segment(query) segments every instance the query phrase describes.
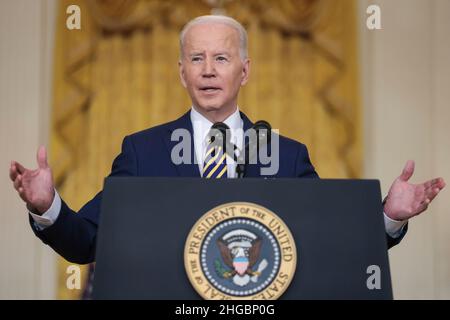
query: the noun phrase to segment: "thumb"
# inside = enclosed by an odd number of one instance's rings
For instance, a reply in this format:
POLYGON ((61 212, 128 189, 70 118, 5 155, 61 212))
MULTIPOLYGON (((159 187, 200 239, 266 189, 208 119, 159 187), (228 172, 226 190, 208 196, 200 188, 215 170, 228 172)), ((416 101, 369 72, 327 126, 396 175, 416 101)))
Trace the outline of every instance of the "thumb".
POLYGON ((44 169, 48 167, 47 158, 47 152, 45 146, 40 146, 38 150, 37 156, 37 160, 38 166, 40 169, 44 169))
POLYGON ((415 163, 413 160, 408 160, 400 176, 399 177, 400 180, 404 181, 408 181, 414 173, 415 163))

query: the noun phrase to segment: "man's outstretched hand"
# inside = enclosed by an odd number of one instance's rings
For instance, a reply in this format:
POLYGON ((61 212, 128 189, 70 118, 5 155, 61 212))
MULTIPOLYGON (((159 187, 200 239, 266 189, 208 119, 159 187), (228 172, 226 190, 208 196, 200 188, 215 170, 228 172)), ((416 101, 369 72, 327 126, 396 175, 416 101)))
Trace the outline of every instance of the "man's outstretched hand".
POLYGON ((53 179, 51 169, 48 165, 47 160, 47 153, 45 147, 41 146, 37 153, 37 160, 38 168, 34 170, 31 170, 24 167, 19 163, 12 160, 9 172, 10 178, 14 182, 14 187, 19 194, 22 200, 26 202, 28 209, 36 213, 43 214, 49 209, 53 201, 55 193, 53 179))
POLYGON ((384 211, 389 218, 400 221, 409 219, 425 211, 430 203, 445 186, 446 185, 444 179, 440 178, 433 179, 420 184, 412 184, 408 182, 414 172, 414 161, 409 160, 406 164, 401 175, 395 180, 390 188, 384 207, 384 211))

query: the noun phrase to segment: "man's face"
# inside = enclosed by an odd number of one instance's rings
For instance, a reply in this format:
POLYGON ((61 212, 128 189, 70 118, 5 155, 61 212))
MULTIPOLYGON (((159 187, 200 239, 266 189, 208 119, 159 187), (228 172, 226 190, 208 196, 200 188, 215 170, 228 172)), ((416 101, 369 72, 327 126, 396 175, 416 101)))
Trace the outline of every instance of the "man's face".
POLYGON ((240 86, 245 84, 248 80, 249 64, 249 60, 242 61, 239 52, 239 33, 233 28, 224 24, 201 24, 192 26, 185 35, 182 61, 179 64, 181 80, 183 85, 188 91, 194 106, 198 108, 200 113, 207 114, 211 112, 229 116, 235 109, 237 105, 237 99, 240 86))

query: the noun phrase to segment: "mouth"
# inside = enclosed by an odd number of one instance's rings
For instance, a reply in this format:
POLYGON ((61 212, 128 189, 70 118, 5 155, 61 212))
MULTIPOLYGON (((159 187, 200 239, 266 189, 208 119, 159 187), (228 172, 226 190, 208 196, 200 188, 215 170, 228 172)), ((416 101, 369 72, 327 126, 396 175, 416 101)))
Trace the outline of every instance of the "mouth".
POLYGON ((198 89, 202 92, 209 93, 215 93, 221 90, 221 88, 220 87, 210 86, 203 86, 198 89))

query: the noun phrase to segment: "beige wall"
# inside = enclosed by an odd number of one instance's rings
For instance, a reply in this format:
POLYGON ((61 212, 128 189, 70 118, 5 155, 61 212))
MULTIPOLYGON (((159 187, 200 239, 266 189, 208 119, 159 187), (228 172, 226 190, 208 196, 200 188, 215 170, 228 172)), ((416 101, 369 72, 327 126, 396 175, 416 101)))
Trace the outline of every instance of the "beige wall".
POLYGON ((27 166, 35 167, 35 153, 39 144, 46 144, 48 139, 50 95, 51 61, 53 37, 55 0, 1 0, 0 6, 0 155, 0 299, 49 299, 55 297, 56 279, 56 265, 55 254, 38 240, 31 231, 24 205, 13 189, 8 177, 9 162, 13 159, 21 161, 27 166))
MULTIPOLYGON (((395 177, 399 175, 406 160, 413 158, 416 162, 416 172, 411 181, 418 183, 437 176, 443 176, 450 183, 450 0, 378 0, 360 0, 360 34, 364 112, 365 177, 380 179, 384 196, 395 177), (366 9, 369 4, 379 4, 382 12, 382 30, 370 31, 365 27, 366 9)), ((412 220, 410 224, 410 230, 402 244, 390 251, 390 257, 395 299, 450 299, 450 187, 446 187, 426 213, 412 220)))

